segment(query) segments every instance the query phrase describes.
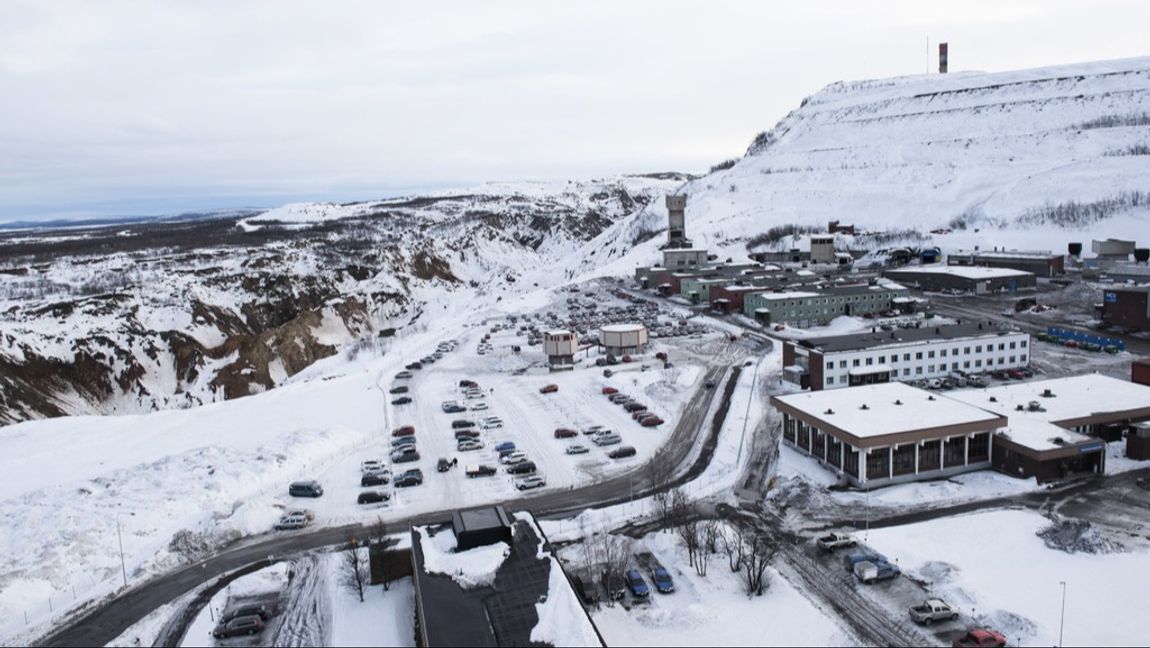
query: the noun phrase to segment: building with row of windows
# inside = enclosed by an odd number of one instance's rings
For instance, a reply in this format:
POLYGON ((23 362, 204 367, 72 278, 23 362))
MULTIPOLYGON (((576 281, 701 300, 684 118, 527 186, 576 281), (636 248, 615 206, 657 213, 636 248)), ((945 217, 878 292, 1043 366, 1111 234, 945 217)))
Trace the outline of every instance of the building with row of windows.
POLYGON ((901 285, 889 283, 871 284, 831 287, 819 290, 808 290, 781 292, 759 292, 747 294, 743 297, 743 313, 766 325, 784 323, 803 328, 826 324, 835 318, 843 315, 860 316, 895 310, 895 300, 907 297, 908 290, 901 285))
POLYGON ((895 329, 888 331, 873 329, 869 332, 786 341, 783 346, 784 379, 805 389, 819 390, 895 381, 927 380, 946 377, 954 373, 977 373, 1028 366, 1030 358, 1030 334, 1011 328, 1004 329, 993 323, 974 322, 948 326, 895 329))
POLYGON ((867 488, 923 479, 933 479, 990 467, 1010 475, 1045 482, 1074 473, 1103 473, 1106 466, 1105 440, 1132 433, 1140 422, 1150 420, 1150 387, 1095 374, 1049 380, 1008 384, 992 388, 953 391, 943 395, 896 382, 867 385, 840 390, 811 391, 771 397, 771 404, 783 414, 783 443, 818 460, 847 483, 867 488))

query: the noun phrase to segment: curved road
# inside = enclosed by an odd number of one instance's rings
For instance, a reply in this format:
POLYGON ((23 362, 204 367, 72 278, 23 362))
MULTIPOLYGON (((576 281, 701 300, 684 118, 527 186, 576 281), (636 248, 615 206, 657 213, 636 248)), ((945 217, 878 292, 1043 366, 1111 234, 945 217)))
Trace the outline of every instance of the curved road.
MULTIPOLYGON (((134 586, 111 599, 98 603, 87 613, 63 622, 62 626, 34 643, 41 646, 102 646, 110 642, 163 603, 174 600, 210 580, 255 562, 341 543, 350 536, 367 531, 363 525, 348 525, 292 534, 270 534, 246 538, 210 558, 159 576, 134 586)), ((491 503, 531 511, 537 515, 556 515, 627 502, 633 496, 645 496, 670 484, 649 484, 650 476, 644 465, 618 476, 577 489, 542 493, 536 496, 516 498, 491 503)), ((717 383, 728 367, 713 366, 708 369, 667 442, 652 459, 683 470, 681 466, 694 449, 714 397, 726 390, 704 388, 705 381, 714 379, 717 383)), ((396 528, 444 521, 454 509, 450 509, 388 520, 389 527, 396 528)), ((699 462, 709 458, 704 449, 700 460, 687 469, 687 473, 700 471, 699 462)), ((729 380, 736 380, 739 374, 736 370, 729 380)), ((715 417, 726 416, 720 408, 715 417)))

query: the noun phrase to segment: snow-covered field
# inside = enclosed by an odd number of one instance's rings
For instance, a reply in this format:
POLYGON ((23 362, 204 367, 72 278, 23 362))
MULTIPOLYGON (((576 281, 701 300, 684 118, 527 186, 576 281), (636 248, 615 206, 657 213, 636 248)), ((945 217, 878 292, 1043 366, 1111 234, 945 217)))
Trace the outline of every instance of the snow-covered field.
POLYGON ((120 525, 129 582, 162 571, 239 536, 267 532, 286 506, 314 508, 320 526, 360 522, 513 498, 518 492, 505 472, 491 478, 466 479, 462 466, 473 461, 499 465, 492 448, 500 441, 513 440, 539 467, 550 489, 569 488, 638 466, 667 440, 682 407, 702 377, 702 368, 680 361, 672 371, 626 369, 607 380, 594 366, 552 374, 532 370, 518 377, 509 371, 528 364, 530 350, 520 356, 510 353, 511 338, 493 337, 494 353, 480 357, 474 350, 486 327, 457 326, 396 338, 392 352, 380 358, 365 353, 352 362, 342 355, 322 361, 280 388, 254 396, 191 409, 118 417, 75 417, 23 423, 0 429, 0 469, 7 485, 2 501, 11 522, 0 529, 0 545, 9 548, 0 558, 0 637, 12 637, 56 616, 73 604, 114 591, 121 583, 116 523, 120 525), (394 489, 393 501, 382 507, 356 505, 362 459, 387 458, 394 426, 415 424, 421 461, 393 466, 393 472, 420 467, 426 480, 422 486, 394 489), (409 380, 413 405, 391 405, 387 392, 404 363, 433 351, 437 342, 451 336, 460 340, 459 348, 409 380), (608 425, 639 451, 635 457, 615 462, 586 438, 555 440, 554 428, 608 425), (608 383, 647 401, 667 422, 658 428, 644 428, 598 393, 608 383), (490 415, 501 416, 506 426, 483 432, 486 449, 457 454, 450 423, 459 417, 474 420, 490 415), (439 409, 443 399, 465 400, 456 385, 463 378, 474 379, 488 392, 488 410, 448 416, 439 409), (287 483, 302 478, 319 478, 326 490, 324 498, 303 501, 285 496, 287 483), (459 457, 459 468, 437 474, 434 462, 439 457, 459 457), (572 440, 591 446, 589 454, 568 455, 563 451, 572 440), (538 388, 551 382, 560 386, 557 393, 541 395, 538 388), (172 545, 174 534, 186 530, 181 544, 172 545))
POLYGON ((774 569, 768 569, 769 588, 761 597, 748 597, 743 589, 741 575, 730 571, 722 554, 711 556, 706 577, 700 577, 690 565, 676 535, 671 533, 654 533, 635 543, 634 551, 649 550, 667 568, 675 582, 675 592, 665 595, 652 592, 649 602, 626 609, 618 605, 593 612, 592 618, 609 646, 848 646, 858 643, 829 614, 818 608, 774 569))
POLYGON ((1146 590, 1146 574, 1150 573, 1150 553, 1143 550, 1104 554, 1067 553, 1047 547, 1035 533, 1048 526, 1050 521, 1035 512, 1019 510, 1000 510, 869 531, 869 544, 899 564, 910 575, 925 579, 931 592, 960 607, 965 616, 973 613, 977 622, 1001 630, 1014 645, 1058 645, 1062 583, 1066 583, 1065 645, 1123 646, 1144 644, 1146 635, 1143 613, 1146 590))

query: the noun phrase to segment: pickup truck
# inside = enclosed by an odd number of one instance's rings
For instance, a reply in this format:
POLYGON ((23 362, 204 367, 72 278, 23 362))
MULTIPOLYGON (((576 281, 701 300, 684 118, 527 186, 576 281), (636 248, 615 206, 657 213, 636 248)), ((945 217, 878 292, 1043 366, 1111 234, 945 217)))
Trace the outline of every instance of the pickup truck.
POLYGON ((1006 643, 1005 637, 1001 634, 992 630, 979 628, 971 630, 964 635, 953 639, 952 644, 953 648, 995 648, 1004 647, 1006 643))
POLYGON ((470 478, 495 475, 497 472, 496 468, 488 465, 480 464, 476 465, 470 465, 466 467, 465 472, 466 476, 470 478))
POLYGON ((871 584, 881 580, 885 580, 895 578, 901 574, 901 570, 896 566, 881 560, 874 562, 868 560, 859 562, 854 565, 853 571, 856 577, 864 584, 871 584))
POLYGON ((817 546, 827 552, 832 552, 841 548, 856 546, 856 540, 850 535, 839 533, 832 533, 820 537, 816 539, 817 546))
POLYGON ((929 599, 918 605, 910 607, 908 611, 911 618, 915 623, 929 625, 936 621, 956 620, 959 615, 957 610, 947 603, 938 599, 929 599))

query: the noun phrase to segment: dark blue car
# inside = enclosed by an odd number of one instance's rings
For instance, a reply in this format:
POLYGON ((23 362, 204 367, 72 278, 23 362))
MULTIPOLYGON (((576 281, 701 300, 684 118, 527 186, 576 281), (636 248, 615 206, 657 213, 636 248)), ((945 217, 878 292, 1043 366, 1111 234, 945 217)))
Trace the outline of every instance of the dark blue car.
POLYGON ((509 442, 504 442, 497 445, 495 447, 496 452, 501 452, 511 450, 515 450, 516 446, 514 442, 508 441, 509 442))
POLYGON ((656 590, 661 593, 665 594, 674 592, 674 584, 670 574, 661 566, 653 569, 653 580, 656 590))
POLYGON ((625 572, 625 582, 632 595, 637 598, 646 598, 649 594, 649 588, 639 571, 635 569, 630 569, 625 572))

